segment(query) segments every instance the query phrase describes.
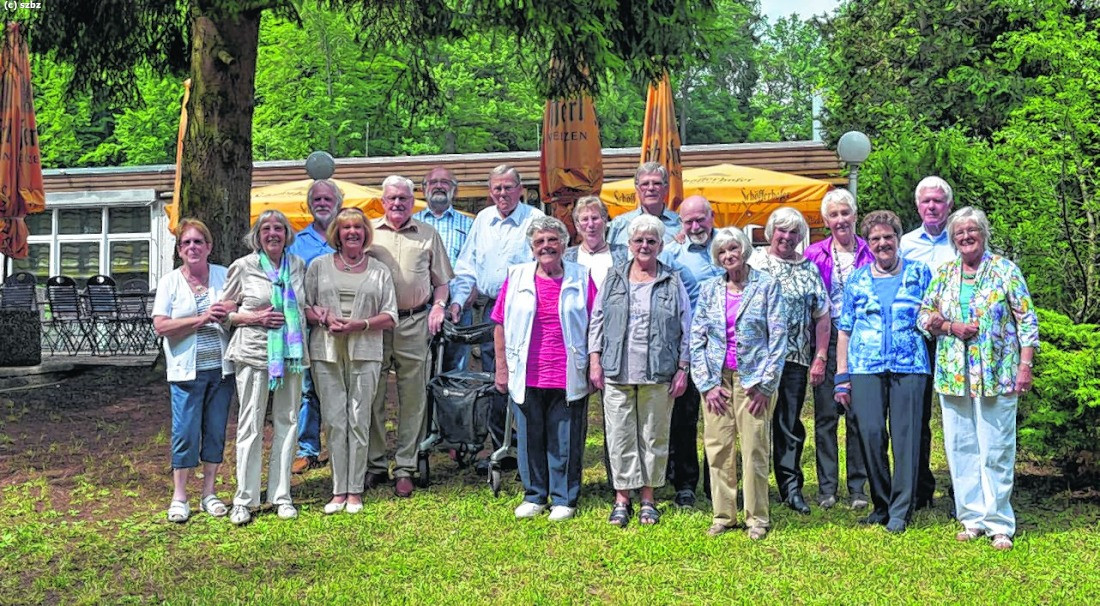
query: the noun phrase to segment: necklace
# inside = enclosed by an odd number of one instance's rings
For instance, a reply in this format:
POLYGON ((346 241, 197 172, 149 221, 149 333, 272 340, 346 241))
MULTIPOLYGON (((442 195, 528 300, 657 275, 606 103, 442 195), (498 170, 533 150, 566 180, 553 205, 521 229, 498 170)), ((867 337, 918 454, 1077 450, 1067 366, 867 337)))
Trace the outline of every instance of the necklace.
POLYGON ((589 249, 586 244, 582 242, 581 247, 587 254, 592 255, 600 253, 609 248, 609 244, 606 242, 600 247, 597 249, 589 249))
POLYGON ((188 284, 196 294, 200 295, 204 293, 208 288, 204 281, 197 278, 190 273, 190 271, 185 271, 185 278, 188 284))
POLYGON ((365 262, 366 258, 365 253, 356 263, 349 263, 341 251, 338 255, 343 265, 342 270, 346 272, 349 272, 359 267, 365 262))
POLYGON ((901 261, 901 257, 895 257, 894 263, 890 268, 884 269, 880 268, 877 262, 874 264, 874 268, 879 274, 886 275, 890 275, 894 273, 898 268, 901 261))
POLYGON ((848 274, 850 274, 855 265, 855 252, 849 253, 845 250, 844 252, 851 255, 850 263, 846 267, 841 264, 841 258, 837 250, 836 240, 834 239, 830 248, 835 270, 834 275, 837 286, 839 290, 843 291, 848 274))

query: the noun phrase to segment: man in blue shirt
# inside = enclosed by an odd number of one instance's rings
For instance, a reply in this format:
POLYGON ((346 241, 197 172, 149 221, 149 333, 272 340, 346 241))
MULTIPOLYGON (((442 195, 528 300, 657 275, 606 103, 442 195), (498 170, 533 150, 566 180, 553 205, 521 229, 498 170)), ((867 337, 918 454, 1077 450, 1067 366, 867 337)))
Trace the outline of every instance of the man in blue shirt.
MULTIPOLYGON (((455 276, 451 284, 451 303, 449 308, 452 321, 458 321, 463 308, 476 289, 477 299, 475 312, 480 310, 483 323, 491 321, 489 317, 510 267, 515 264, 533 261, 534 257, 526 235, 531 221, 544 215, 543 211, 521 202, 524 195, 521 177, 516 169, 509 165, 501 165, 491 170, 489 178, 489 194, 492 205, 478 212, 454 270, 455 276)), ((490 410, 488 425, 495 448, 503 443, 506 407, 490 410)), ((489 342, 481 345, 481 369, 486 372, 496 372, 494 344, 489 342)))
MULTIPOLYGON (((901 256, 907 260, 920 261, 929 267, 934 277, 941 265, 951 261, 957 256, 945 228, 953 207, 953 190, 947 182, 938 176, 928 176, 921 180, 915 188, 915 203, 923 224, 916 229, 907 233, 901 238, 900 249, 901 256)), ((918 459, 918 477, 915 503, 918 510, 932 505, 935 486, 935 480, 930 468, 931 431, 930 426, 932 404, 935 397, 932 381, 927 381, 921 423, 920 451, 918 459)), ((933 375, 935 371, 935 339, 926 341, 933 375)))
POLYGON ((666 207, 669 188, 669 177, 667 169, 658 162, 648 162, 641 165, 637 170, 634 178, 638 208, 616 217, 610 224, 607 240, 613 247, 618 246, 627 247, 629 236, 627 228, 632 220, 644 212, 659 218, 666 228, 664 239, 666 245, 672 242, 682 229, 681 216, 666 207))
MULTIPOLYGON (((454 209, 453 202, 457 192, 458 182, 451 171, 441 166, 437 166, 429 171, 423 179, 422 188, 428 203, 427 208, 415 214, 413 218, 434 227, 442 240, 452 267, 456 265, 463 246, 473 226, 473 219, 454 209)), ((444 372, 456 369, 466 369, 469 345, 457 343, 448 343, 444 348, 442 368, 444 372)), ((457 324, 465 326, 472 324, 473 313, 471 306, 465 306, 457 324)))
MULTIPOLYGON (((698 299, 701 283, 710 278, 723 275, 724 271, 711 261, 710 246, 714 231, 714 219, 712 207, 705 197, 696 194, 684 200, 680 207, 680 217, 683 227, 683 242, 674 242, 667 244, 661 259, 675 269, 683 282, 688 293, 693 313, 698 299)), ((674 402, 670 427, 668 464, 666 474, 668 483, 676 490, 674 502, 679 507, 690 508, 695 505, 696 498, 695 493, 700 474, 697 435, 701 398, 696 386, 689 375, 686 391, 674 402)))
MULTIPOLYGON (((323 255, 336 252, 328 243, 326 233, 328 227, 342 207, 343 194, 333 181, 325 179, 314 181, 307 193, 307 203, 313 219, 311 224, 296 234, 294 243, 289 247, 289 252, 302 258, 307 266, 315 259, 323 255)), ((320 413, 318 397, 313 385, 310 372, 307 368, 302 374, 303 385, 298 427, 298 452, 291 469, 293 473, 299 474, 317 465, 320 452, 320 413)))

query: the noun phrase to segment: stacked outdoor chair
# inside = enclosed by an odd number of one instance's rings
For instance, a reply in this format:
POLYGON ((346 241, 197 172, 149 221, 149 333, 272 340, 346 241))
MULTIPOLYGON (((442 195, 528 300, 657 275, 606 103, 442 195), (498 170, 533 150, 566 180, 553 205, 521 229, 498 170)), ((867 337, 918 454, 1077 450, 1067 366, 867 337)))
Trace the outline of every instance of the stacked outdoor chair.
POLYGON ((74 355, 86 349, 94 354, 97 350, 94 336, 94 326, 91 318, 86 315, 82 308, 75 281, 69 276, 55 276, 48 279, 46 287, 47 301, 49 305, 49 314, 45 325, 50 335, 47 341, 52 354, 62 350, 74 355))
POLYGON ((4 345, 0 349, 0 366, 31 366, 40 364, 43 345, 42 329, 36 297, 37 278, 29 272, 19 272, 6 278, 0 289, 0 332, 3 336, 4 345))
POLYGON ((94 334, 97 340, 96 351, 100 354, 115 355, 121 353, 128 353, 140 349, 140 343, 136 341, 133 319, 125 316, 120 306, 115 282, 110 276, 97 275, 88 279, 85 291, 88 308, 94 327, 94 334))
POLYGON ((18 272, 5 279, 3 285, 0 289, 0 305, 4 310, 15 309, 37 311, 36 291, 37 279, 31 272, 18 272))
POLYGON ((136 353, 143 355, 149 351, 158 351, 159 341, 155 333, 149 309, 149 304, 151 297, 148 281, 138 278, 124 281, 119 292, 118 300, 121 318, 129 324, 129 331, 132 337, 129 341, 133 346, 136 353))

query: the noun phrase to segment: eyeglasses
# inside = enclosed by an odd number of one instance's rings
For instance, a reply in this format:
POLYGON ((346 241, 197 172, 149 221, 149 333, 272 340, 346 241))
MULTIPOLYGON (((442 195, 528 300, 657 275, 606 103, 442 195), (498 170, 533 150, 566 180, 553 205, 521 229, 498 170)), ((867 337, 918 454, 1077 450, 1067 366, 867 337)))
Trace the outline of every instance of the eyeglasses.
POLYGON ((427 186, 442 185, 453 186, 454 182, 450 180, 444 179, 435 179, 426 181, 427 186))
POLYGON ((490 191, 495 194, 506 193, 510 193, 516 190, 519 187, 515 185, 508 185, 504 186, 497 186, 493 187, 490 191))
POLYGON ((180 246, 198 245, 200 246, 206 243, 204 239, 185 239, 180 242, 180 246))
POLYGON ((652 238, 637 237, 630 240, 631 243, 640 246, 644 244, 651 246, 655 246, 660 243, 660 239, 652 238))
POLYGON ((646 182, 641 182, 637 184, 637 189, 648 189, 661 188, 665 186, 665 183, 661 181, 648 181, 646 182))

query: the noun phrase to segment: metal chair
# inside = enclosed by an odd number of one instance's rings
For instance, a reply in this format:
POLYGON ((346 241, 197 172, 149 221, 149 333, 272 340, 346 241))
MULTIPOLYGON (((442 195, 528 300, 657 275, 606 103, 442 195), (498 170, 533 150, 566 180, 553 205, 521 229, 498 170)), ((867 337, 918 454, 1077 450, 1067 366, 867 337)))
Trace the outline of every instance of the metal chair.
POLYGON ((85 345, 95 355, 97 345, 92 337, 94 328, 90 319, 86 317, 82 309, 75 281, 69 276, 55 276, 48 279, 46 286, 46 291, 49 308, 46 326, 50 337, 44 337, 52 354, 64 347, 72 355, 79 353, 85 345))
POLYGON ((140 278, 136 278, 125 281, 118 293, 117 297, 121 319, 129 323, 129 334, 133 337, 128 341, 135 347, 136 353, 143 355, 150 349, 159 350, 159 340, 154 329, 149 307, 152 294, 149 290, 148 281, 140 278))
POLYGON ((95 337, 103 339, 102 343, 97 343, 98 353, 116 354, 140 349, 140 343, 135 341, 134 322, 129 318, 125 317, 120 306, 115 282, 110 276, 96 275, 88 279, 85 291, 85 296, 93 323, 95 337))
POLYGON ((5 310, 13 309, 37 311, 36 289, 37 279, 34 275, 28 272, 18 272, 8 277, 0 288, 0 308, 5 310))

